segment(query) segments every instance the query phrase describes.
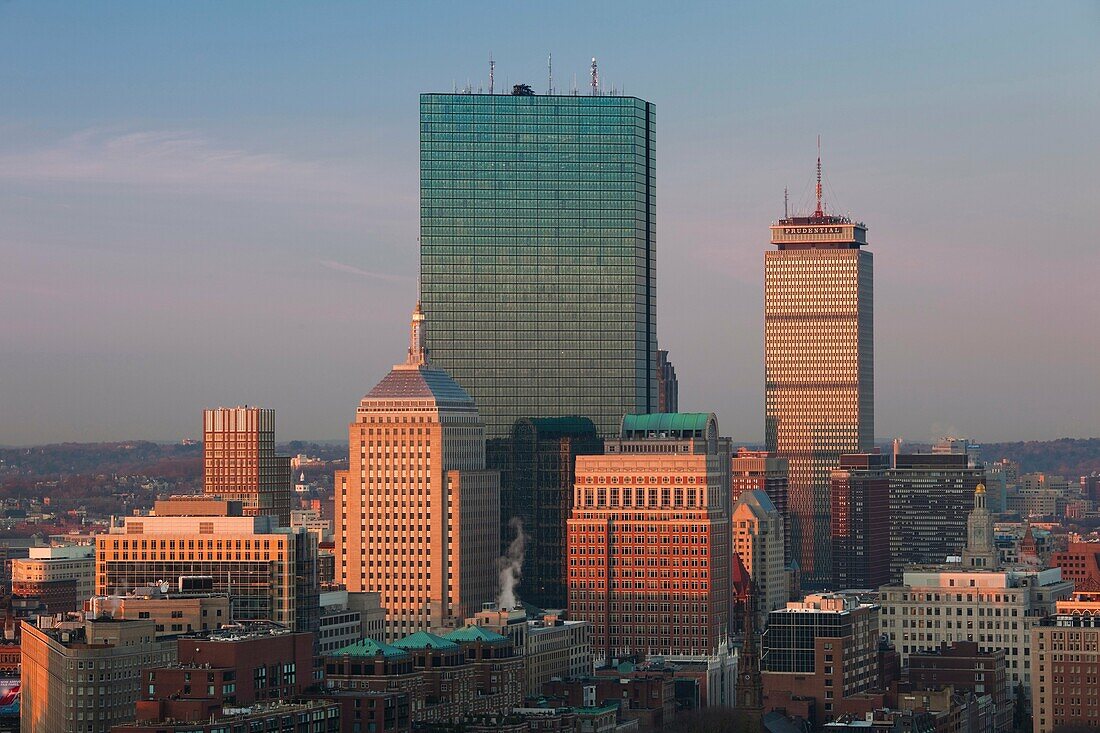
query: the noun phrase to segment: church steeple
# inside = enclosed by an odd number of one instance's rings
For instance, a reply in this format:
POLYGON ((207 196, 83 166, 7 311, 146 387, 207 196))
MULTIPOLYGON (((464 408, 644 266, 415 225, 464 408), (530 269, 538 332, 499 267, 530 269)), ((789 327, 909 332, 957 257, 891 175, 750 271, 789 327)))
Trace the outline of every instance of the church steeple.
POLYGON ((755 583, 750 583, 748 592, 741 600, 743 620, 743 641, 738 660, 738 676, 735 688, 736 707, 751 720, 759 722, 763 714, 763 691, 755 627, 757 587, 755 583))
POLYGON ((967 543, 962 555, 964 567, 994 569, 999 566, 999 552, 995 545, 993 519, 986 505, 986 487, 979 482, 974 492, 974 507, 968 516, 967 525, 967 543))
POLYGON ((410 342, 406 364, 410 366, 429 366, 429 356, 426 344, 426 319, 418 299, 412 315, 410 331, 410 342))

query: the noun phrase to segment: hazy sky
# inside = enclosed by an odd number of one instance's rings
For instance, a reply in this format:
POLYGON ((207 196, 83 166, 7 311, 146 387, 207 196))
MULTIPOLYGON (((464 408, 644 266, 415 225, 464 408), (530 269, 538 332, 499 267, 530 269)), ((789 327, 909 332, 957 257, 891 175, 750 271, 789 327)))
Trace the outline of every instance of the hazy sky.
POLYGON ((682 410, 717 410, 723 432, 742 442, 763 439, 762 282, 769 223, 781 214, 785 184, 795 204, 808 203, 817 134, 822 134, 830 208, 866 220, 875 260, 876 434, 924 441, 948 431, 986 441, 1100 435, 1100 8, 1097 2, 778 3, 60 3, 0 1, 0 444, 193 437, 200 433, 202 407, 246 403, 277 408, 279 440, 341 438, 359 400, 404 353, 408 314, 414 302, 418 216, 418 93, 486 83, 489 52, 495 56, 499 88, 523 81, 543 92, 549 51, 558 89, 584 84, 590 58, 599 57, 602 80, 657 104, 658 338, 677 366, 682 410))

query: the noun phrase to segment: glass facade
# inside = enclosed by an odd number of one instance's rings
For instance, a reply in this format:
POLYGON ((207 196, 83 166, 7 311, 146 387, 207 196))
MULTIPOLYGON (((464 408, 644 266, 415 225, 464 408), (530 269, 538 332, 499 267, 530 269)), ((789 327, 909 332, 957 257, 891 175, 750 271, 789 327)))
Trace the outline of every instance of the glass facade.
POLYGON ((656 406, 656 294, 654 126, 654 105, 634 97, 455 94, 422 94, 421 101, 421 280, 423 308, 433 326, 427 340, 433 359, 473 396, 490 437, 507 437, 518 418, 575 415, 590 417, 603 435, 615 435, 623 414, 651 412, 656 406))

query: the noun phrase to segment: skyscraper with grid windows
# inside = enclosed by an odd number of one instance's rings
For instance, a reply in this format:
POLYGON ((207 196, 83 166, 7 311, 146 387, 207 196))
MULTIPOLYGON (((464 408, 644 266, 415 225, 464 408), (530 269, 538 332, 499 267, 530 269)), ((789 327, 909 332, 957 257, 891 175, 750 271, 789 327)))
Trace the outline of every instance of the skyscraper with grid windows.
POLYGON ((778 248, 765 254, 765 356, 767 449, 788 460, 792 556, 800 564, 804 584, 821 587, 832 581, 830 522, 830 472, 839 466, 841 454, 868 453, 873 449, 874 419, 873 344, 873 255, 861 248, 866 245, 866 226, 846 218, 824 213, 818 185, 818 209, 810 216, 784 218, 771 227, 772 243, 778 248))
POLYGON ((615 436, 623 415, 657 410, 654 105, 641 99, 623 96, 534 95, 518 86, 515 94, 421 94, 421 280, 423 309, 433 325, 428 341, 434 358, 475 400, 489 437, 507 437, 518 418, 588 416, 604 436, 615 436))

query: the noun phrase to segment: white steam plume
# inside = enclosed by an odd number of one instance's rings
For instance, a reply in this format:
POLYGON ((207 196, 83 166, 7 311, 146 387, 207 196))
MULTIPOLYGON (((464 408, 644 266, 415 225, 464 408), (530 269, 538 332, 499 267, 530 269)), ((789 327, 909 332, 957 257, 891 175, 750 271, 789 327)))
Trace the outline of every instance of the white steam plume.
POLYGON ((526 543, 522 520, 518 517, 513 517, 507 525, 514 530, 515 536, 509 545, 506 555, 498 559, 500 592, 497 599, 497 609, 513 609, 517 604, 517 599, 515 593, 515 588, 522 575, 522 568, 526 543))

